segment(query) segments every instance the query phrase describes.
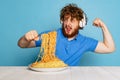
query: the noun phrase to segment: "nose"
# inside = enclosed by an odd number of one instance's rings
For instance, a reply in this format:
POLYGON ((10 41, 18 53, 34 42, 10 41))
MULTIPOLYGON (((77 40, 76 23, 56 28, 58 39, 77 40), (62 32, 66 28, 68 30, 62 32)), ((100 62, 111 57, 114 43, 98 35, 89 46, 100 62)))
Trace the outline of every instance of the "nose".
POLYGON ((71 21, 69 19, 66 23, 66 25, 71 25, 71 21))

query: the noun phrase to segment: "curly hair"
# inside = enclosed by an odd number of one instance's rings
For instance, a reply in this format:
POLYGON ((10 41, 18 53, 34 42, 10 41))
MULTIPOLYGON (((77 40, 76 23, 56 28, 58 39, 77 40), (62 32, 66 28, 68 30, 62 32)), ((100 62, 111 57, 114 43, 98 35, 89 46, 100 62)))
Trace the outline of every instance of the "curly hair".
POLYGON ((75 4, 68 4, 68 5, 62 8, 60 12, 60 20, 63 21, 65 16, 70 15, 72 19, 75 18, 79 21, 83 19, 84 16, 82 15, 85 15, 86 21, 87 24, 87 19, 86 15, 82 9, 80 8, 75 4))

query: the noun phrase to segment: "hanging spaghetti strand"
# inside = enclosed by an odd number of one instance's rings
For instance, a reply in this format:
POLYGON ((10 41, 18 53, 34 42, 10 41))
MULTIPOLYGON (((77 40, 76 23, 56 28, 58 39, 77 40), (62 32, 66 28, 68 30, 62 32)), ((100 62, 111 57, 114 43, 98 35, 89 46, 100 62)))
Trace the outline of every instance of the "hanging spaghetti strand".
POLYGON ((37 68, 49 68, 64 67, 68 65, 66 64, 55 55, 56 46, 56 42, 57 32, 55 31, 51 31, 53 32, 50 32, 46 34, 42 34, 41 36, 42 42, 39 55, 38 54, 38 58, 35 63, 34 63, 30 66, 37 68), (40 55, 43 54, 42 56, 40 55), (40 58, 40 62, 39 60, 40 58))

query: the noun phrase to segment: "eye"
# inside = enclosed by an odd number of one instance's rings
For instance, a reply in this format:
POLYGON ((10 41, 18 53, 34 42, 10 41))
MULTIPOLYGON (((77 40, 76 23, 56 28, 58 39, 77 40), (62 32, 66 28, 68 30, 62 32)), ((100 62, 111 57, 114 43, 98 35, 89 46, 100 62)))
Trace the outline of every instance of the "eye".
POLYGON ((72 23, 76 21, 74 18, 73 20, 71 20, 72 23))
POLYGON ((66 23, 68 20, 69 19, 66 19, 62 20, 66 23))
POLYGON ((68 19, 64 19, 64 21, 68 21, 68 19))

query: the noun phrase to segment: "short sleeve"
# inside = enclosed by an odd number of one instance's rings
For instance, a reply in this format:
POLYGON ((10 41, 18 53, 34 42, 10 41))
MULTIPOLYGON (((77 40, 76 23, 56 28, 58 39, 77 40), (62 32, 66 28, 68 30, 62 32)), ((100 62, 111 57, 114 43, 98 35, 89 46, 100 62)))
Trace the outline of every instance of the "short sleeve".
POLYGON ((98 40, 91 38, 87 38, 88 51, 93 51, 94 52, 97 46, 98 42, 98 40))
POLYGON ((35 43, 36 47, 40 47, 41 45, 41 39, 39 35, 39 40, 35 41, 35 43))
POLYGON ((41 32, 39 35, 39 40, 37 41, 35 41, 35 45, 36 47, 40 47, 42 42, 41 37, 41 35, 49 32, 53 30, 49 30, 47 31, 41 32))

